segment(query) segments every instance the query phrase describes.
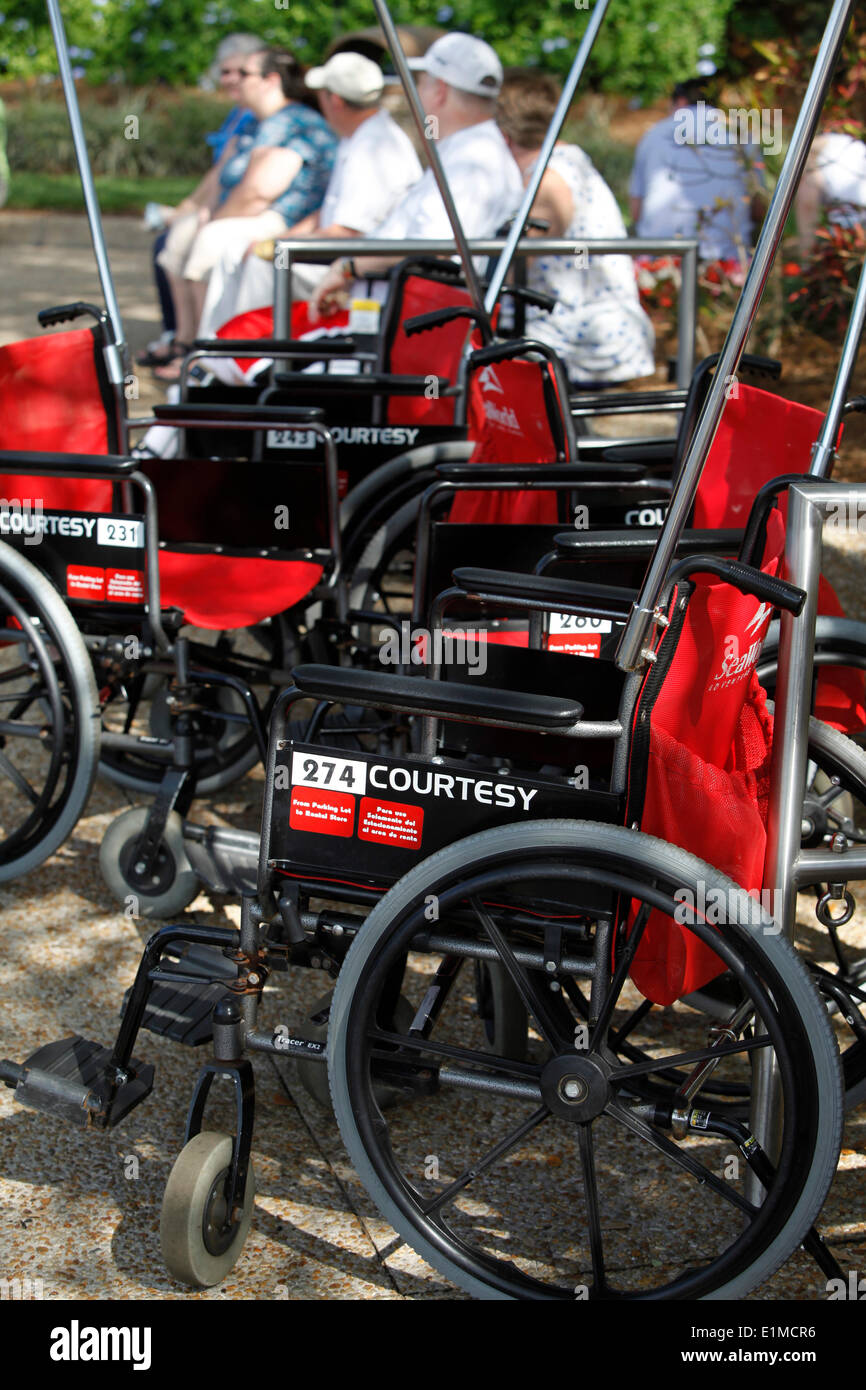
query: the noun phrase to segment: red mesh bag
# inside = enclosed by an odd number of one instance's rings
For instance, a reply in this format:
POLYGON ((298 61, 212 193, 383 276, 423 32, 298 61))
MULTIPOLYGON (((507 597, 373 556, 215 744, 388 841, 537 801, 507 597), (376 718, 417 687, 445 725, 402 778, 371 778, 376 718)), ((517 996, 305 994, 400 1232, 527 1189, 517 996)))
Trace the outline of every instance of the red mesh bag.
MULTIPOLYGON (((754 671, 773 608, 727 584, 697 578, 671 663, 652 709, 640 828, 699 856, 754 895, 760 893, 764 865, 772 728, 765 697, 754 671)), ((725 969, 718 955, 663 913, 651 913, 632 966, 632 978, 642 993, 656 1004, 668 1004, 703 985, 725 969)), ((778 574, 785 527, 777 510, 771 515, 764 573, 778 574)), ((636 714, 635 731, 644 701, 645 685, 636 714)))
MULTIPOLYGON (((818 437, 825 417, 819 411, 741 383, 728 401, 706 462, 695 501, 694 525, 701 529, 745 527, 753 500, 759 489, 774 478, 787 473, 806 473, 810 465, 812 446, 818 437)), ((866 727, 866 674, 849 668, 825 667, 818 672, 814 715, 846 733, 866 727)), ((843 617, 843 611, 829 582, 822 575, 819 586, 818 613, 843 617)), ((787 500, 784 496, 779 504, 783 519, 787 512, 787 500)))
MULTIPOLYGON (((470 462, 501 463, 556 463, 559 454, 552 426, 545 383, 553 378, 546 362, 506 360, 483 367, 472 374, 469 389, 467 416, 469 437, 476 445, 470 462)), ((482 492, 465 491, 457 495, 451 509, 450 521, 459 524, 554 524, 558 521, 556 493, 525 490, 502 492, 492 491, 482 492)))
MULTIPOLYGON (((29 452, 108 454, 110 450, 107 404, 98 368, 97 345, 91 329, 80 329, 13 343, 0 348, 0 450, 29 452)), ((0 476, 0 489, 6 499, 40 499, 44 508, 61 510, 110 511, 113 496, 110 482, 4 474, 0 476)))

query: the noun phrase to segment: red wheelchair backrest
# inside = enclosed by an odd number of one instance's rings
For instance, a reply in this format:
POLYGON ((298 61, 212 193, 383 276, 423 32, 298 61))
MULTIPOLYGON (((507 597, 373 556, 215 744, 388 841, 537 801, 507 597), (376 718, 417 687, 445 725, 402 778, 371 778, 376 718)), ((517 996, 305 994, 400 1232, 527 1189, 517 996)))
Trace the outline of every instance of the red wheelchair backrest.
POLYGON ((822 412, 737 381, 725 408, 710 450, 696 495, 693 526, 698 529, 736 528, 745 526, 752 503, 757 493, 764 484, 785 473, 805 473, 810 466, 811 448, 818 436, 823 419, 822 412))
MULTIPOLYGON (((23 452, 105 454, 111 452, 108 412, 98 368, 98 345, 91 329, 78 329, 14 343, 0 348, 0 449, 23 452)), ((104 511, 111 510, 112 484, 96 480, 20 476, 0 474, 0 490, 5 498, 40 498, 45 509, 104 511)))
MULTIPOLYGON (((412 336, 407 336, 402 325, 406 320, 439 308, 471 305, 471 298, 465 289, 422 277, 409 275, 403 284, 399 320, 384 370, 401 375, 433 375, 447 378, 452 385, 456 383, 463 351, 471 330, 471 321, 461 318, 412 336)), ((387 416, 389 424, 450 425, 454 423, 454 397, 400 397, 389 398, 387 416)))
MULTIPOLYGON (((772 722, 755 669, 773 607, 729 585, 698 574, 677 636, 677 606, 684 600, 681 585, 675 592, 669 615, 672 620, 656 648, 661 662, 667 641, 676 644, 656 699, 651 694, 657 679, 654 667, 648 674, 635 709, 627 820, 639 819, 642 831, 673 843, 707 861, 753 895, 761 891, 764 863, 772 733, 772 722), (642 745, 649 720, 649 742, 642 745)), ((664 914, 652 912, 630 972, 639 990, 655 1003, 666 1004, 701 987, 726 968, 711 949, 664 914)), ((763 572, 778 575, 784 543, 784 522, 776 509, 769 518, 763 572)))

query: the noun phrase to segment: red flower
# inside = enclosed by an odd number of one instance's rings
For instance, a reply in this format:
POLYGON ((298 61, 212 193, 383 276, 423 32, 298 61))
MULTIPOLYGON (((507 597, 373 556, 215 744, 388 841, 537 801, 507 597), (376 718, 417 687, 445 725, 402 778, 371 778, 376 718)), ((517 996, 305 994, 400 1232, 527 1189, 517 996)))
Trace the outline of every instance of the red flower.
POLYGON ((791 261, 786 263, 783 267, 783 274, 787 276, 792 276, 801 274, 801 267, 796 263, 791 261))

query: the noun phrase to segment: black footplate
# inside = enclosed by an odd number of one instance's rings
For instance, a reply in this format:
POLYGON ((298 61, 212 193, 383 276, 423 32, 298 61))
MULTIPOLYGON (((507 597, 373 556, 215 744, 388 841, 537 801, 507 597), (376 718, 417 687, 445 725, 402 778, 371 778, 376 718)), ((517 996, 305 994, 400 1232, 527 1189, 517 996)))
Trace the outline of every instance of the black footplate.
POLYGON ((36 1051, 20 1066, 4 1062, 2 1078, 8 1086, 15 1085, 16 1100, 31 1107, 56 1115, 82 1127, 105 1128, 114 1126, 153 1090, 154 1067, 134 1058, 120 1076, 109 1066, 110 1050, 95 1042, 75 1035, 47 1044, 36 1051))
MULTIPOLYGON (((225 994, 225 984, 219 981, 237 978, 237 968, 215 947, 198 945, 180 947, 174 959, 163 957, 159 969, 160 977, 179 975, 177 982, 161 979, 152 984, 141 1028, 187 1046, 197 1047, 212 1039, 211 1015, 214 1004, 225 994)), ((125 1011, 128 998, 128 991, 122 1004, 125 1011)))

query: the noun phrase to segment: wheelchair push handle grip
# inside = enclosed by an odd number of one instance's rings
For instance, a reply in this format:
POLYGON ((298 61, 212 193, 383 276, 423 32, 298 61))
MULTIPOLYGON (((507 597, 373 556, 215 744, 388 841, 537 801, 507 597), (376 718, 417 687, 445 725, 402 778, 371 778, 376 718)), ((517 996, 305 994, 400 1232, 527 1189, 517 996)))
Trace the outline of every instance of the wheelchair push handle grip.
POLYGON ((462 317, 474 320, 480 324, 483 316, 469 306, 456 305, 436 310, 404 320, 403 328, 407 337, 420 333, 462 317))
POLYGON ((507 295, 514 299, 551 312, 556 306, 557 301, 555 297, 536 290, 521 286, 505 286, 502 291, 502 295, 507 295))
POLYGON ((103 311, 96 306, 81 300, 73 303, 53 307, 39 311, 37 318, 40 326, 45 327, 73 320, 86 315, 90 315, 98 322, 102 322, 105 316, 103 311))
POLYGON ((730 583, 744 593, 753 595, 762 601, 770 603, 775 607, 796 615, 800 613, 807 596, 805 591, 780 578, 768 575, 756 568, 741 561, 712 556, 697 556, 682 560, 671 570, 671 577, 675 579, 689 576, 694 573, 710 573, 730 583))

